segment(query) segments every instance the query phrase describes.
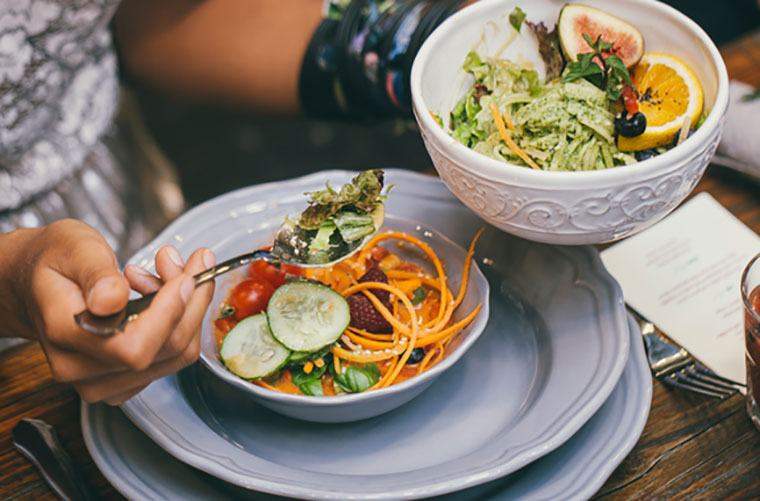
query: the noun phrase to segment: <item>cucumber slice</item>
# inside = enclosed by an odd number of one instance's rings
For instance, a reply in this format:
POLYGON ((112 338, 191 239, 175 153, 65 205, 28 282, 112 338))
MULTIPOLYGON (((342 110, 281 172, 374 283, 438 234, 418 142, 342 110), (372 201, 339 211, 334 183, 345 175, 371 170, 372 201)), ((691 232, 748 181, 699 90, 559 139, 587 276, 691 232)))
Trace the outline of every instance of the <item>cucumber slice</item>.
POLYGON ((288 349, 298 352, 313 352, 333 343, 340 337, 349 324, 350 316, 348 303, 341 295, 324 285, 305 281, 294 281, 283 285, 277 289, 270 299, 267 310, 267 315, 272 335, 288 349))
POLYGON ((222 361, 231 372, 244 379, 254 379, 268 376, 278 371, 288 360, 290 351, 275 340, 270 331, 266 315, 261 313, 241 320, 226 336, 221 347, 220 354, 222 361))

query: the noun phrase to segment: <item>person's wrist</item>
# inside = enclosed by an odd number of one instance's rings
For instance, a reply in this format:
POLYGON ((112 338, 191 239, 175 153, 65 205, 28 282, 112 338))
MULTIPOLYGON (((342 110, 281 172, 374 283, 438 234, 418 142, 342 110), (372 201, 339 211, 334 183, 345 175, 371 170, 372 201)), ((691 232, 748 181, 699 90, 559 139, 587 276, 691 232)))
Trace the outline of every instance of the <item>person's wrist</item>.
POLYGON ((37 241, 44 230, 40 227, 30 229, 20 229, 7 233, 0 234, 0 318, 4 319, 0 324, 0 337, 21 337, 29 339, 36 339, 35 329, 29 315, 29 289, 30 275, 38 254, 35 250, 37 241))

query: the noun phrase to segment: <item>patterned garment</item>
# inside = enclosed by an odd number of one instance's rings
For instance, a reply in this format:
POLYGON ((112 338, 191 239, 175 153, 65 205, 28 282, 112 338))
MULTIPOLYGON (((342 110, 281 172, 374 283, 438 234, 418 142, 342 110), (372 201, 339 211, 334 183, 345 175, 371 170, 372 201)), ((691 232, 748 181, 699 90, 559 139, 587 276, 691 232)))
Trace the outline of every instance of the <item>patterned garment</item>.
POLYGON ((99 141, 112 121, 118 100, 118 86, 115 57, 108 25, 117 5, 117 0, 4 0, 0 5, 0 211, 16 209, 36 195, 50 189, 81 167, 85 158, 99 141))
POLYGON ((108 26, 119 0, 0 0, 0 233, 22 227, 37 227, 68 216, 81 219, 101 232, 114 249, 122 262, 182 208, 183 202, 171 168, 149 139, 133 108, 116 120, 119 95, 116 58, 108 26), (171 208, 165 204, 168 192, 171 208))

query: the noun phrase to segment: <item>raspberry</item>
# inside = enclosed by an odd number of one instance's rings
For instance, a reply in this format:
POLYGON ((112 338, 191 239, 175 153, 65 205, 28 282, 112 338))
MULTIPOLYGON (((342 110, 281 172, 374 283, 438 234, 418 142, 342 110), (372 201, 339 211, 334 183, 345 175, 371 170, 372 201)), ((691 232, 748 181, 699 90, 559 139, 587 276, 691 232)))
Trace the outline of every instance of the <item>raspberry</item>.
MULTIPOLYGON (((385 273, 379 267, 372 267, 359 278, 359 283, 370 282, 388 283, 388 279, 385 273)), ((372 289, 371 291, 387 308, 391 308, 390 301, 390 294, 388 291, 381 289, 372 289)))
MULTIPOLYGON (((350 324, 354 327, 375 333, 387 333, 392 332, 392 326, 376 309, 367 296, 360 292, 346 298, 349 305, 351 319, 350 324)), ((388 283, 388 279, 384 272, 376 267, 371 267, 359 280, 360 283, 365 282, 373 282, 388 283)), ((371 289, 370 291, 377 297, 386 308, 390 309, 390 292, 380 289, 371 289)))
POLYGON ((347 298, 350 311, 350 325, 354 327, 374 333, 387 333, 392 332, 392 326, 377 310, 368 298, 363 293, 357 293, 347 298))

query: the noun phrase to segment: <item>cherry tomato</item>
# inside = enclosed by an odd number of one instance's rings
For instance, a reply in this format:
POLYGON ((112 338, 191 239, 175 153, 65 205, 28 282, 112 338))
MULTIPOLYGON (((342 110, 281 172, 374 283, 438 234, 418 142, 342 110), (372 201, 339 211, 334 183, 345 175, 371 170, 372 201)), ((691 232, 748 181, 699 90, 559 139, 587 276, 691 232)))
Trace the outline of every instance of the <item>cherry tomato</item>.
POLYGON ((262 260, 256 260, 250 266, 248 272, 250 278, 268 282, 275 288, 279 287, 285 283, 286 273, 284 270, 274 265, 262 260))
POLYGON ((232 291, 227 303, 235 309, 235 319, 241 320, 249 316, 257 314, 266 309, 269 300, 275 289, 271 283, 264 280, 251 278, 240 282, 232 291))
POLYGON ((281 264, 280 269, 288 275, 299 276, 303 276, 304 272, 304 268, 299 267, 295 265, 281 264))
POLYGON ((639 112, 639 108, 637 94, 634 88, 629 85, 625 85, 622 90, 622 97, 624 106, 626 111, 629 116, 632 116, 639 112))
POLYGON ((228 318, 219 318, 214 321, 215 326, 217 330, 224 334, 228 333, 237 323, 235 319, 227 317, 228 318))

